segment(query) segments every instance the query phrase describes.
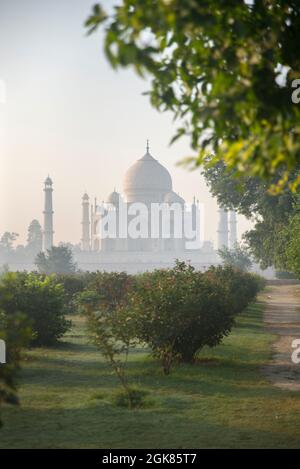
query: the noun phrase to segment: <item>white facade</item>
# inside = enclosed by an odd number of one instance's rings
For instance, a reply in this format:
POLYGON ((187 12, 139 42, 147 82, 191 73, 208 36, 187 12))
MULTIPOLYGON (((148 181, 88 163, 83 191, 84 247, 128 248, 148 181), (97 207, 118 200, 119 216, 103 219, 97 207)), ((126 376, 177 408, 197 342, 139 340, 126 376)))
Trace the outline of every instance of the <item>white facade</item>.
MULTIPOLYGON (((150 154, 148 144, 146 154, 135 162, 126 172, 123 184, 123 195, 114 190, 104 203, 98 204, 96 200, 94 204, 89 207, 87 194, 84 195, 84 202, 82 228, 82 252, 76 254, 76 260, 80 268, 87 270, 99 270, 136 272, 150 270, 161 267, 172 267, 176 259, 192 263, 200 269, 206 269, 209 265, 218 263, 218 257, 211 242, 206 241, 196 249, 187 248, 185 235, 181 237, 176 236, 175 229, 174 217, 180 215, 183 224, 188 215, 193 226, 196 222, 198 203, 194 200, 188 209, 185 201, 173 189, 172 179, 168 170, 150 154), (171 212, 170 217, 170 236, 166 240, 163 236, 145 238, 141 237, 136 238, 119 236, 120 230, 120 217, 121 205, 126 207, 128 213, 126 229, 134 217, 130 211, 137 204, 144 204, 150 214, 153 204, 163 204, 174 207, 177 213, 171 212), (100 226, 104 224, 104 216, 108 217, 109 210, 116 214, 116 236, 109 238, 99 236, 100 226), (90 233, 86 230, 90 223, 91 228, 90 233), (88 213, 91 213, 91 218, 89 223, 88 213)), ((151 233, 153 220, 148 216, 146 223, 148 227, 148 232, 151 233)))

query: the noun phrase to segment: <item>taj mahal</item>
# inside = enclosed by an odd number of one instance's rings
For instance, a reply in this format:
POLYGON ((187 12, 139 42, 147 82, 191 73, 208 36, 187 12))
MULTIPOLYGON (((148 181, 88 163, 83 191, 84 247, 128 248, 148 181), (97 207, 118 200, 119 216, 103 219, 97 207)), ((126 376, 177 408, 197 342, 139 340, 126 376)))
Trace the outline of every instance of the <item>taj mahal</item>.
MULTIPOLYGON (((129 167, 124 177, 122 194, 114 190, 108 195, 107 200, 100 203, 95 198, 92 203, 89 196, 86 192, 82 198, 82 225, 81 249, 74 252, 75 261, 81 270, 87 270, 126 271, 130 273, 134 273, 161 268, 172 267, 176 259, 190 263, 200 270, 205 270, 208 266, 220 264, 217 249, 225 246, 232 247, 237 243, 237 222, 235 212, 229 212, 219 208, 218 245, 216 250, 211 242, 203 239, 197 247, 190 247, 184 231, 182 236, 176 236, 174 212, 170 211, 169 220, 170 224, 169 235, 165 238, 159 228, 154 236, 142 236, 137 230, 134 236, 121 234, 122 214, 126 208, 125 232, 134 222, 136 230, 143 222, 152 234, 154 230, 153 223, 153 218, 146 218, 140 213, 137 223, 136 218, 137 207, 151 208, 156 205, 162 207, 175 207, 181 224, 189 218, 191 227, 195 226, 199 209, 199 202, 194 199, 190 206, 174 189, 170 172, 152 156, 147 142, 146 153, 129 167), (103 227, 104 219, 108 220, 111 215, 115 215, 114 236, 103 237, 99 236, 99 231, 103 227)), ((44 209, 43 250, 50 249, 53 245, 53 216, 54 212, 52 202, 53 183, 49 175, 44 184, 44 209)), ((200 216, 200 224, 204 223, 200 216)))

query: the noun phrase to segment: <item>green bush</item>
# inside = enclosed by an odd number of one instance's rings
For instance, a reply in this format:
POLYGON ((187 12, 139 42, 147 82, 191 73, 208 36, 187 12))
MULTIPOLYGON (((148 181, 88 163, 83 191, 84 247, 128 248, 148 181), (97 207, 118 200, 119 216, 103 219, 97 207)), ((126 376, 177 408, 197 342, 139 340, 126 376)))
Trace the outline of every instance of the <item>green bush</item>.
POLYGON ((242 312, 250 302, 255 300, 257 294, 265 285, 265 280, 261 277, 255 274, 248 273, 234 268, 230 266, 223 266, 212 267, 204 273, 216 284, 223 285, 226 291, 226 295, 227 299, 231 304, 232 313, 234 316, 242 312))
POLYGON ((165 374, 169 373, 173 363, 178 359, 188 362, 192 362, 196 354, 204 345, 215 346, 229 333, 234 323, 234 317, 225 287, 219 282, 215 282, 207 275, 197 271, 183 263, 177 263, 176 268, 165 270, 158 270, 140 275, 137 279, 135 290, 131 292, 129 310, 133 311, 136 327, 137 337, 149 345, 154 356, 160 359, 165 374))
POLYGON ((3 309, 7 316, 13 315, 15 311, 19 311, 26 315, 29 324, 32 330, 32 335, 30 345, 35 346, 46 346, 54 344, 67 331, 70 326, 70 322, 65 319, 64 298, 64 290, 62 285, 58 284, 54 276, 39 277, 41 276, 31 273, 7 273, 2 276, 0 287, 0 308, 3 309))
POLYGON ((260 277, 237 270, 229 266, 223 267, 212 267, 204 273, 195 271, 193 267, 178 261, 173 269, 164 269, 133 276, 122 273, 98 273, 92 276, 85 291, 80 296, 80 301, 87 318, 90 334, 94 342, 114 369, 128 395, 128 384, 125 375, 125 362, 129 349, 136 341, 146 343, 150 348, 153 355, 160 360, 164 373, 168 374, 176 359, 191 363, 200 349, 205 346, 213 347, 229 334, 237 314, 243 311, 250 301, 254 300, 257 293, 263 286, 263 281, 260 277))
MULTIPOLYGON (((9 315, 0 310, 0 339, 5 341, 6 347, 6 363, 1 365, 0 366, 0 408, 3 403, 8 404, 18 404, 17 387, 17 376, 20 366, 21 352, 23 347, 27 345, 31 336, 31 331, 28 325, 28 320, 23 314, 16 311, 9 315)), ((0 417, 0 428, 2 424, 0 417)))
POLYGON ((77 296, 84 290, 93 274, 89 273, 77 272, 79 273, 63 274, 55 274, 55 278, 58 284, 62 285, 64 289, 64 294, 65 298, 64 300, 65 310, 66 314, 72 314, 76 313, 77 307, 77 296))
POLYGON ((95 292, 98 298, 98 302, 103 310, 112 311, 117 307, 126 303, 126 300, 129 289, 134 285, 134 276, 130 275, 125 272, 96 272, 90 274, 87 281, 86 290, 95 292))

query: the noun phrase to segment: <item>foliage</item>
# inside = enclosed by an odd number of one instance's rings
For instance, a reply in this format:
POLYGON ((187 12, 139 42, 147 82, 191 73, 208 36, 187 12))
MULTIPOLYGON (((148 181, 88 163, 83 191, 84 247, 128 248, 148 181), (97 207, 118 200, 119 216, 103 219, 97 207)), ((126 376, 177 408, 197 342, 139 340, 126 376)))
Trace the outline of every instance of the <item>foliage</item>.
POLYGON ((192 363, 197 352, 206 345, 212 347, 218 344, 230 331, 234 323, 234 318, 254 299, 257 292, 262 286, 256 277, 229 267, 210 268, 206 273, 198 272, 190 265, 178 261, 173 269, 157 270, 132 277, 124 273, 102 273, 92 274, 85 291, 79 297, 79 302, 87 319, 91 338, 113 368, 129 397, 130 391, 125 372, 129 349, 136 344, 136 340, 147 343, 154 356, 160 360, 164 373, 169 374, 172 366, 177 359, 192 363))
MULTIPOLYGON (((21 351, 23 347, 27 345, 31 335, 31 331, 28 325, 27 318, 22 313, 15 311, 8 315, 2 310, 0 310, 0 339, 5 341, 6 347, 6 364, 0 364, 0 409, 3 403, 15 405, 19 403, 17 392, 17 375, 20 367, 21 351)), ((0 428, 2 424, 0 417, 0 428)), ((3 291, 0 292, 3 296, 3 291)))
POLYGON ((300 203, 300 197, 298 196, 297 202, 295 205, 295 209, 289 220, 289 222, 286 227, 282 228, 281 235, 284 240, 285 244, 285 248, 286 258, 285 266, 287 270, 294 273, 300 279, 300 254, 299 250, 300 242, 300 215, 299 211, 300 203))
POLYGON ((36 256, 41 250, 42 252, 42 229, 40 224, 36 219, 32 220, 28 228, 27 246, 26 247, 27 251, 30 252, 31 255, 36 256))
MULTIPOLYGON (((289 188, 283 188, 282 192, 277 194, 271 193, 268 187, 267 183, 256 177, 243 177, 239 176, 236 170, 228 168, 222 161, 212 166, 203 170, 203 174, 213 196, 217 198, 218 204, 229 209, 233 209, 242 214, 249 219, 253 218, 254 220, 265 219, 270 216, 279 221, 284 223, 293 207, 296 196, 289 188)), ((277 185, 283 173, 279 172, 272 178, 272 184, 277 185)), ((291 174, 291 179, 296 178, 300 170, 298 166, 291 174)))
POLYGON ((133 324, 128 315, 126 307, 125 309, 127 292, 132 283, 130 276, 125 273, 102 273, 98 272, 88 286, 89 289, 82 293, 79 298, 79 302, 87 319, 88 328, 91 339, 110 365, 118 378, 127 398, 129 408, 133 408, 136 403, 136 397, 131 387, 129 386, 126 374, 126 368, 129 351, 134 342, 135 335, 133 329, 133 324))
POLYGON ((79 295, 79 303, 87 319, 90 336, 93 342, 113 368, 130 400, 130 390, 125 371, 129 349, 134 346, 137 340, 147 343, 152 350, 152 354, 160 360, 165 374, 169 374, 172 366, 177 359, 189 362, 193 361, 197 352, 205 345, 212 347, 218 344, 230 331, 234 323, 234 319, 255 297, 262 285, 256 276, 244 273, 229 266, 209 269, 206 273, 196 272, 193 267, 177 260, 174 269, 158 270, 131 277, 125 273, 101 273, 91 274, 85 291, 79 295))
MULTIPOLYGON (((205 170, 203 174, 210 188, 212 195, 217 198, 219 205, 229 209, 233 209, 254 221, 254 227, 244 235, 244 239, 250 249, 250 253, 257 262, 259 262, 262 268, 274 265, 279 268, 286 267, 286 257, 285 253, 286 237, 283 238, 283 230, 288 223, 289 218, 293 212, 295 201, 297 196, 291 190, 286 187, 278 194, 271 194, 268 189, 267 184, 257 178, 251 177, 236 178, 237 174, 234 170, 228 171, 228 169, 222 162, 205 170)), ((273 184, 278 182, 280 176, 273 177, 273 184)), ((293 172, 291 177, 296 176, 298 169, 293 172)))
MULTIPOLYGON (((97 3, 85 24, 89 33, 94 32, 100 24, 105 23, 104 47, 108 59, 114 68, 132 66, 140 75, 152 77, 149 95, 153 106, 160 110, 171 111, 181 123, 173 141, 183 135, 190 136, 192 147, 199 152, 198 157, 187 160, 196 165, 225 161, 230 168, 235 168, 239 174, 249 174, 261 177, 270 177, 279 169, 283 171, 278 187, 285 184, 290 171, 299 162, 300 144, 300 107, 292 102, 294 80, 300 76, 300 12, 298 3, 294 0, 264 1, 209 0, 203 3, 192 0, 124 0, 115 4, 114 8, 108 13, 97 3), (213 158, 206 159, 213 152, 213 158)), ((296 175, 290 186, 295 187, 299 181, 296 175)))
POLYGON ((73 314, 76 312, 77 304, 77 299, 78 295, 82 292, 87 285, 90 278, 94 275, 87 272, 78 272, 74 273, 65 274, 61 273, 55 274, 55 278, 58 284, 62 285, 64 289, 64 300, 65 312, 68 314, 73 314))
POLYGON ((6 232, 1 236, 0 243, 0 253, 1 251, 6 252, 10 252, 13 248, 13 244, 16 240, 19 235, 17 233, 11 232, 6 232))
POLYGON ((230 306, 231 314, 234 316, 243 312, 250 302, 254 301, 258 292, 265 287, 265 282, 264 278, 254 274, 247 273, 228 265, 223 267, 221 266, 216 267, 212 266, 206 273, 215 285, 221 284, 225 289, 225 295, 230 306))
POLYGON ((0 277, 3 274, 7 273, 8 271, 9 273, 10 268, 9 270, 9 265, 6 263, 0 266, 0 277))
POLYGON ((113 311, 122 305, 126 302, 127 293, 134 283, 134 277, 124 272, 96 272, 89 274, 89 278, 87 284, 87 290, 94 291, 98 296, 100 302, 101 300, 101 307, 109 311, 113 311))
POLYGON ((242 271, 247 271, 251 268, 252 264, 251 259, 249 255, 249 249, 241 244, 236 243, 236 245, 233 249, 229 249, 229 248, 225 246, 221 249, 218 252, 225 266, 230 266, 234 268, 238 269, 242 271))
POLYGON ((149 345, 154 356, 160 359, 165 374, 169 374, 173 363, 178 359, 188 362, 193 361, 195 355, 204 345, 213 346, 217 345, 224 336, 228 335, 234 322, 234 317, 231 310, 224 286, 220 282, 216 283, 207 275, 200 272, 196 272, 193 267, 177 261, 176 265, 173 269, 163 270, 156 270, 151 273, 146 273, 139 276, 134 290, 130 294, 130 303, 129 308, 134 314, 138 338, 149 345))
POLYGON ((35 263, 38 268, 39 272, 48 274, 59 273, 74 273, 76 269, 76 266, 73 261, 73 255, 72 251, 69 247, 64 245, 61 245, 57 247, 53 246, 51 249, 47 250, 47 253, 41 252, 38 254, 35 260, 35 263))
POLYGON ((64 300, 64 292, 63 287, 56 282, 55 278, 50 276, 44 278, 32 273, 7 273, 2 276, 0 287, 0 307, 9 318, 16 311, 20 311, 27 317, 33 333, 31 338, 30 345, 37 346, 45 346, 54 344, 70 327, 70 322, 65 319, 64 300))

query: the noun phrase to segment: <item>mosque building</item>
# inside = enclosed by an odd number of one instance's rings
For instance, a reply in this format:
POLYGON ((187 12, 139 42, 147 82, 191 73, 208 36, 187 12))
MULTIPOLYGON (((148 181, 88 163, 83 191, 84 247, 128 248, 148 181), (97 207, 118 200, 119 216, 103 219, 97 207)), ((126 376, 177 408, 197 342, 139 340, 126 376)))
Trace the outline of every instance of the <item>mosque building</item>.
MULTIPOLYGON (((152 156, 147 142, 146 153, 129 168, 124 177, 122 194, 113 189, 105 202, 98 204, 96 198, 92 204, 87 193, 82 196, 82 227, 81 250, 74 253, 79 269, 86 270, 126 271, 132 273, 173 266, 176 259, 189 262, 198 269, 204 270, 210 265, 220 263, 217 251, 210 241, 201 240, 198 244, 191 242, 191 236, 186 234, 185 224, 190 226, 194 234, 198 225, 201 231, 203 219, 199 202, 194 199, 190 205, 175 192, 169 171, 152 156), (163 232, 162 213, 168 213, 167 219, 169 223, 167 237, 163 232), (102 236, 110 223, 114 235, 102 236), (133 225, 135 235, 128 234, 133 225), (158 207, 155 219, 152 211, 158 207), (142 224, 146 232, 143 236, 142 224), (161 207, 167 212, 160 212, 161 207)), ((219 209, 218 249, 225 246, 233 247, 237 241, 237 224, 235 212, 229 212, 219 209)), ((53 244, 53 234, 52 181, 49 176, 45 181, 44 238, 44 250, 49 249, 53 244)))

